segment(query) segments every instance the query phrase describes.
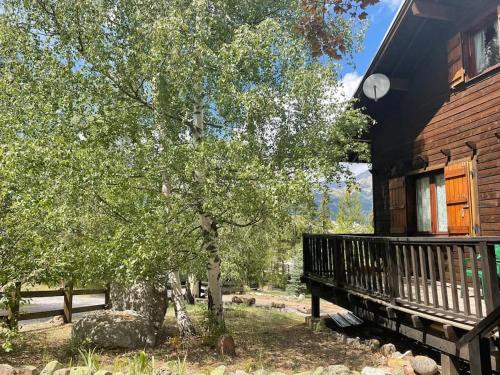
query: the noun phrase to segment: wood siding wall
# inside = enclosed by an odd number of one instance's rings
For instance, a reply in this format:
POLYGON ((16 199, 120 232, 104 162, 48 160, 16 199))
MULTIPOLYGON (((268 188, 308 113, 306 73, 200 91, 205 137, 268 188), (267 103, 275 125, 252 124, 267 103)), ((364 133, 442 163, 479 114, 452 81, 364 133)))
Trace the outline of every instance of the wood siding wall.
POLYGON ((473 153, 464 142, 469 141, 476 142, 477 150, 479 211, 481 226, 481 235, 486 236, 500 236, 500 140, 495 133, 500 133, 500 70, 476 78, 455 90, 450 89, 448 83, 447 54, 447 40, 443 38, 432 42, 436 46, 410 78, 410 90, 404 94, 391 93, 384 105, 384 99, 378 102, 384 106, 376 116, 378 123, 372 130, 372 150, 373 168, 375 233, 381 235, 390 233, 390 206, 388 185, 389 177, 410 172, 414 168, 406 166, 420 156, 428 159, 429 167, 446 163, 446 156, 441 153, 440 149, 449 149, 451 153, 451 161, 471 157, 473 153), (398 164, 406 164, 403 170, 396 171, 398 164))

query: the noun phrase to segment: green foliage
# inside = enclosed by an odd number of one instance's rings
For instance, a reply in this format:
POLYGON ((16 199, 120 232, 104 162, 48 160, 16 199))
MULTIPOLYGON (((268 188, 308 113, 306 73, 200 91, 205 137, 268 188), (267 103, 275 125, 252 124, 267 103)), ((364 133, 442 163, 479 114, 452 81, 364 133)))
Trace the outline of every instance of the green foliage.
POLYGON ((286 288, 287 292, 295 296, 306 293, 306 285, 299 280, 302 274, 303 257, 301 251, 299 251, 296 256, 292 259, 293 266, 290 273, 290 280, 289 280, 286 288))
POLYGON ((96 352, 95 354, 95 349, 85 351, 81 349, 79 349, 79 351, 80 359, 84 367, 85 366, 89 371, 89 373, 93 373, 99 370, 100 366, 100 361, 99 356, 96 352))
MULTIPOLYGON (((203 273, 207 259, 199 223, 200 213, 209 214, 219 232, 217 250, 223 260, 223 277, 251 283, 278 279, 270 270, 288 260, 297 238, 291 216, 297 208, 310 204, 311 192, 324 182, 337 179, 347 171, 340 163, 353 153, 368 157, 367 144, 357 141, 368 125, 368 119, 350 103, 339 102, 334 94, 339 90, 336 61, 327 58, 321 60, 310 50, 308 41, 294 30, 303 10, 297 2, 280 0, 150 1, 143 2, 44 0, 38 2, 5 0, 0 18, 0 248, 0 287, 15 279, 25 283, 53 283, 63 279, 83 283, 151 278, 170 269, 203 273), (193 148, 193 103, 202 100, 205 127, 202 140, 193 148)), ((346 40, 353 40, 349 26, 339 28, 346 40)))
POLYGON ((187 373, 187 361, 186 363, 187 358, 187 354, 185 354, 183 358, 177 357, 177 359, 169 362, 167 363, 167 367, 171 369, 175 374, 182 375, 186 375, 187 373))
POLYGON ((127 373, 131 375, 139 375, 152 374, 154 367, 154 357, 150 357, 144 350, 139 352, 135 353, 131 360, 130 358, 129 360, 127 369, 127 373))
POLYGON ((337 226, 336 231, 339 233, 373 233, 372 223, 367 215, 363 213, 361 205, 360 195, 359 191, 347 189, 341 197, 339 201, 339 210, 336 222, 337 226))

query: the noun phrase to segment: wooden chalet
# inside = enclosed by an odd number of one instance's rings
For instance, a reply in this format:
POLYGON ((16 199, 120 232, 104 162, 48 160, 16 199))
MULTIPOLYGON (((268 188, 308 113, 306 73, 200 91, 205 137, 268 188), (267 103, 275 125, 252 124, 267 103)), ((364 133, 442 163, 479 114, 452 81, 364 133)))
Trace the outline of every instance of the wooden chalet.
POLYGON ((500 325, 499 295, 500 255, 500 0, 405 0, 394 20, 365 76, 381 72, 390 78, 391 88, 387 95, 376 101, 368 99, 360 86, 355 95, 359 103, 376 122, 369 134, 371 144, 375 235, 340 235, 304 234, 304 279, 311 291, 313 316, 319 316, 321 298, 345 307, 362 317, 442 351, 443 374, 458 374, 458 357, 471 362, 471 374, 487 374, 500 370, 497 342, 490 337, 493 329, 500 325))

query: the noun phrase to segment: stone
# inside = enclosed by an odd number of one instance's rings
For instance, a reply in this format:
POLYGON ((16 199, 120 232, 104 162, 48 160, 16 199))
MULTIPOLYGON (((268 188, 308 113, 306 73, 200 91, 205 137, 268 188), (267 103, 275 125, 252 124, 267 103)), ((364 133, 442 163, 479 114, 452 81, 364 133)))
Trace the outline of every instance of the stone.
POLYGON ((256 299, 252 297, 251 298, 247 298, 243 297, 242 300, 244 304, 248 306, 252 306, 255 305, 256 301, 256 299))
MULTIPOLYGON (((99 370, 92 375, 112 375, 112 372, 107 370, 99 370)), ((169 373, 168 375, 170 375, 169 373)))
POLYGON ((310 315, 312 310, 311 309, 310 307, 302 306, 297 306, 297 311, 298 311, 303 314, 310 315))
POLYGON ((217 343, 217 351, 221 354, 223 355, 234 356, 236 355, 235 344, 233 337, 229 335, 222 335, 218 338, 217 343))
POLYGON ((71 369, 67 368, 61 368, 63 369, 59 369, 54 372, 53 375, 70 375, 71 371, 71 369))
POLYGON ((241 298, 237 296, 233 296, 231 300, 232 303, 238 304, 242 304, 243 302, 242 298, 241 298))
POLYGON ((382 354, 387 357, 389 357, 394 353, 396 352, 396 347, 391 343, 387 343, 389 344, 384 344, 380 349, 381 354, 382 354))
POLYGON ((305 295, 303 294, 299 294, 298 298, 297 296, 297 301, 298 301, 300 302, 305 300, 305 295))
POLYGON ((41 375, 53 375, 55 371, 63 368, 63 365, 59 362, 55 360, 48 363, 44 368, 41 373, 41 375))
POLYGON ((17 375, 39 375, 40 372, 39 371, 37 367, 33 366, 23 366, 17 369, 17 375))
POLYGON ((268 375, 287 375, 285 373, 279 372, 273 372, 268 375))
POLYGON ((411 361, 411 365, 415 373, 419 375, 433 375, 438 373, 438 366, 436 362, 432 359, 428 357, 424 356, 415 356, 411 361))
POLYGON ((61 315, 56 315, 58 316, 54 316, 49 322, 49 324, 56 326, 60 326, 65 324, 64 317, 61 315))
POLYGON ((372 351, 376 351, 379 350, 381 345, 379 340, 377 339, 370 339, 365 342, 365 343, 372 351))
POLYGON ((283 309, 287 306, 283 303, 272 302, 271 305, 272 308, 283 309))
POLYGON ((17 373, 16 369, 13 367, 7 364, 0 364, 0 375, 16 375, 17 373))
MULTIPOLYGON (((166 368, 160 368, 153 370, 153 375, 171 375, 172 373, 172 371, 170 369, 166 368)), ((98 374, 93 374, 96 375, 98 374)))
POLYGON ((235 375, 248 375, 248 373, 242 370, 236 370, 234 374, 235 375))
POLYGON ((150 281, 138 281, 131 285, 120 285, 115 283, 111 284, 110 291, 110 298, 111 304, 110 308, 115 311, 134 311, 143 316, 151 322, 156 330, 161 330, 163 327, 164 319, 168 305, 168 295, 166 285, 166 278, 159 278, 158 280, 150 281))
POLYGON ((88 314, 73 325, 72 330, 72 338, 76 345, 86 343, 98 348, 107 349, 119 348, 132 349, 142 349, 146 347, 151 347, 155 345, 157 332, 149 319, 133 311, 117 311, 105 310, 88 314))
POLYGON ((387 372, 387 371, 381 368, 367 367, 366 367, 362 369, 361 374, 362 375, 384 375, 391 374, 391 372, 387 372))
POLYGON ((305 372, 294 373, 294 375, 312 375, 312 371, 303 371, 305 372))
POLYGON ((396 368, 411 367, 411 364, 409 359, 399 358, 389 358, 387 363, 387 367, 388 366, 392 368, 396 368))
POLYGON ((268 375, 268 372, 266 370, 262 369, 258 370, 257 370, 252 373, 254 375, 268 375))
POLYGON ((221 365, 216 368, 212 370, 211 369, 210 375, 225 375, 226 373, 226 367, 223 365, 221 365))
POLYGON ((90 375, 92 374, 88 367, 84 367, 80 366, 81 367, 75 367, 71 368, 70 373, 70 375, 90 375))
POLYGON ((349 375, 351 374, 350 370, 347 366, 343 365, 330 365, 326 370, 326 375, 349 375))

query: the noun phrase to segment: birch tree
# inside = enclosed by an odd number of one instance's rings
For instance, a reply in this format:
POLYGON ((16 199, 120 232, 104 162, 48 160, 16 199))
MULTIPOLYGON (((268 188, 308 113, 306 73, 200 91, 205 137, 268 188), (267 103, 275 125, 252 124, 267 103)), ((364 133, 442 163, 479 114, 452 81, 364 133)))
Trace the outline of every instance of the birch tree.
MULTIPOLYGON (((0 55, 7 56, 7 68, 14 78, 1 77, 21 96, 4 96, 6 114, 0 117, 2 124, 11 123, 10 137, 21 143, 40 143, 49 161, 47 182, 65 192, 64 211, 56 198, 49 201, 61 224, 56 239, 66 231, 68 221, 85 230, 71 239, 95 257, 91 265, 102 264, 100 268, 84 267, 85 278, 98 277, 98 273, 127 278, 164 271, 172 264, 194 261, 205 262, 207 269, 209 310, 213 332, 225 330, 221 288, 221 237, 223 228, 245 228, 273 219, 282 220, 283 209, 300 205, 309 198, 313 188, 348 172, 340 163, 354 153, 367 156, 366 145, 357 141, 366 129, 369 120, 349 104, 337 103, 335 93, 339 90, 337 56, 320 58, 304 34, 296 31, 305 11, 299 3, 286 0, 205 0, 135 1, 105 0, 97 1, 41 0, 24 2, 5 0, 2 29, 12 36, 9 47, 0 44, 0 55), (37 111, 45 105, 40 121, 34 121, 30 113, 15 112, 13 108, 28 104, 37 111), (35 88, 40 76, 45 84, 45 91, 38 89, 27 104, 26 87, 35 88), (18 82, 17 72, 25 72, 26 83, 18 82), (27 136, 18 135, 29 124, 31 133, 27 136), (26 73, 34 63, 38 75, 26 73), (48 139, 37 138, 46 132, 48 139), (167 180, 169 193, 164 194, 167 180)), ((356 44, 357 26, 345 19, 337 25, 336 32, 342 34, 343 49, 347 54, 356 44)), ((68 273, 79 273, 66 263, 60 266, 68 273)))

